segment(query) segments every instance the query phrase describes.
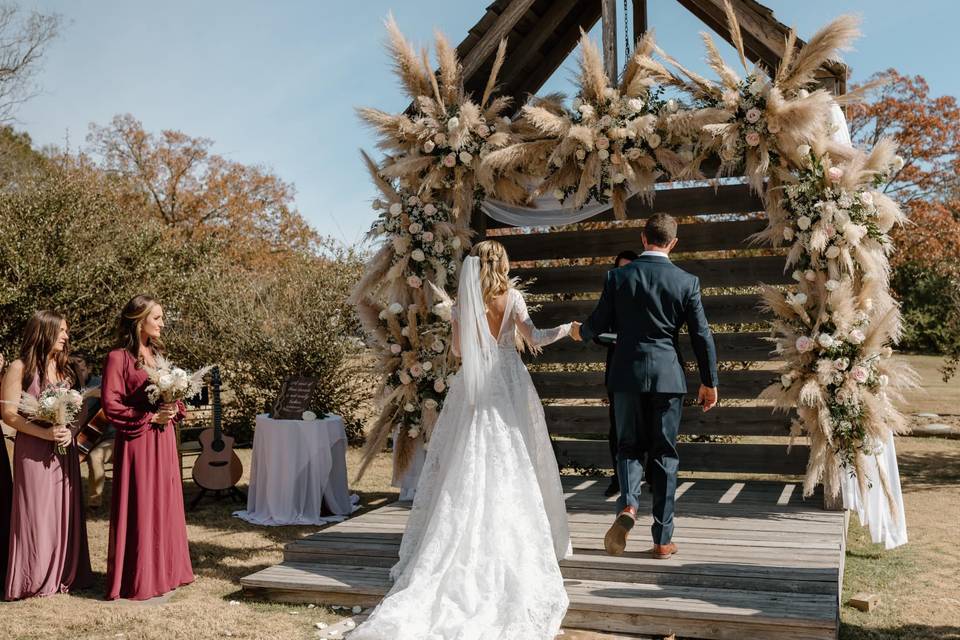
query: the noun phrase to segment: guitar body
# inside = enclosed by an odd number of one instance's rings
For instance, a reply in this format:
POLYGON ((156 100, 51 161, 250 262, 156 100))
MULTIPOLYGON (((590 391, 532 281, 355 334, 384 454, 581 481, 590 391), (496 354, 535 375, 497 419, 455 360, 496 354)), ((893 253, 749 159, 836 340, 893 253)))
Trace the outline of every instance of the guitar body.
POLYGON ((219 368, 214 366, 211 377, 213 417, 213 427, 202 431, 198 439, 201 446, 201 452, 194 464, 192 476, 197 485, 207 491, 221 491, 233 489, 240 479, 243 471, 242 463, 234 451, 234 438, 223 434, 221 425, 220 380, 219 368))
POLYGON ((81 415, 77 422, 80 426, 75 440, 81 463, 85 460, 89 453, 93 449, 104 439, 104 435, 111 425, 100 407, 99 398, 90 398, 85 401, 81 415))
POLYGON ((233 448, 234 444, 234 438, 221 433, 219 443, 219 452, 215 428, 210 428, 201 432, 198 439, 202 448, 201 452, 194 465, 192 475, 196 484, 202 488, 212 491, 226 490, 236 485, 242 476, 243 468, 242 463, 233 448))

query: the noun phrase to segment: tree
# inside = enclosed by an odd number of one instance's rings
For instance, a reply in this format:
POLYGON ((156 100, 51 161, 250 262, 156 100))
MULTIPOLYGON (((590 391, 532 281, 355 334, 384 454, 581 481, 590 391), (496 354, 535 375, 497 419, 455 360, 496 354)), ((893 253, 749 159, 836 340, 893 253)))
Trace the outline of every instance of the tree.
POLYGON ((264 168, 233 162, 211 152, 213 142, 209 139, 191 137, 179 131, 165 130, 158 135, 151 134, 131 115, 117 115, 108 126, 91 125, 87 139, 104 169, 130 181, 141 200, 141 206, 187 240, 213 237, 229 240, 235 251, 254 257, 258 254, 292 250, 315 254, 321 239, 293 207, 294 188, 264 168))
POLYGON ((36 12, 31 12, 26 16, 16 4, 0 5, 0 123, 10 122, 17 107, 36 93, 31 80, 38 69, 47 46, 57 35, 61 21, 61 17, 55 14, 46 15, 36 12))
POLYGON ((867 102, 851 107, 850 130, 855 143, 870 147, 882 138, 891 137, 897 142, 904 164, 885 187, 885 192, 901 203, 910 218, 910 224, 892 234, 896 249, 891 261, 894 268, 892 284, 903 307, 905 330, 901 345, 908 348, 940 352, 947 356, 944 372, 945 380, 954 373, 960 360, 960 107, 953 96, 932 97, 924 77, 902 75, 891 69, 870 79, 868 83, 886 76, 888 81, 867 93, 867 102))

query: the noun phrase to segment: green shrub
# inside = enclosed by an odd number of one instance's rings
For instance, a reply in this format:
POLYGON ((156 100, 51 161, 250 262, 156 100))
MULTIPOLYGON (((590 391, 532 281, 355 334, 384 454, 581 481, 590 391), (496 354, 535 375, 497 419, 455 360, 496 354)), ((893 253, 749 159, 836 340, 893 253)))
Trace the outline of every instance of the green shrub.
POLYGON ((899 345, 901 349, 926 353, 942 354, 947 356, 945 379, 949 378, 955 370, 960 348, 960 279, 955 275, 959 270, 940 268, 915 262, 906 262, 894 268, 891 285, 902 306, 904 333, 899 345))

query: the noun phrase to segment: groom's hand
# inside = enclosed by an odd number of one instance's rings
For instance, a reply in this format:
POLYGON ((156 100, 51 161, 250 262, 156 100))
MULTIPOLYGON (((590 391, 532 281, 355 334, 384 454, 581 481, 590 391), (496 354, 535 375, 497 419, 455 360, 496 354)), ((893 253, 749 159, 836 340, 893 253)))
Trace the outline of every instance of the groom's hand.
POLYGON ((704 412, 708 411, 716 405, 718 401, 718 389, 715 387, 708 387, 701 384, 699 390, 697 403, 702 406, 704 412))
POLYGON ((580 329, 581 323, 576 321, 572 323, 571 333, 570 334, 572 338, 576 341, 582 341, 582 338, 580 334, 580 329))

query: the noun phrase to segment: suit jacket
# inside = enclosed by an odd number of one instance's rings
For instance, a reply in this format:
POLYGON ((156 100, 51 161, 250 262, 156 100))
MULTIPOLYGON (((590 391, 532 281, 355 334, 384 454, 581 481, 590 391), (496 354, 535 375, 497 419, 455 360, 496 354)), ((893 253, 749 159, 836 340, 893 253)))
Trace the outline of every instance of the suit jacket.
POLYGON ((686 393, 687 388, 679 346, 679 332, 686 324, 698 364, 701 382, 707 386, 716 387, 718 382, 716 348, 702 305, 699 279, 676 266, 667 257, 644 255, 625 266, 608 271, 601 297, 593 313, 581 325, 581 337, 585 341, 616 327, 618 336, 607 378, 607 389, 612 392, 652 392, 678 394, 686 393))

